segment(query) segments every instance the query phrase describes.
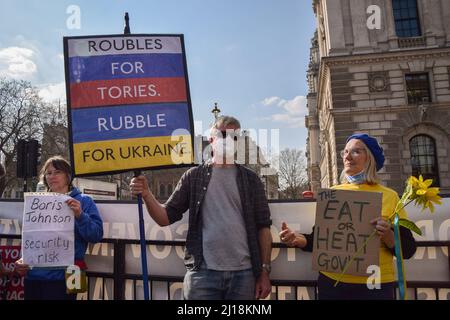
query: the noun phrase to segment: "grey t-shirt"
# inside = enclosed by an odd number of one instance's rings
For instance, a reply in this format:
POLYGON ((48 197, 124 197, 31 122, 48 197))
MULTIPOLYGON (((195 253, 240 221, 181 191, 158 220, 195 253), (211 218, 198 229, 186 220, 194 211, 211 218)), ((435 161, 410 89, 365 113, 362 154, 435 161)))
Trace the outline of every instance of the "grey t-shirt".
POLYGON ((203 255, 208 269, 224 271, 232 271, 248 269, 252 267, 243 213, 242 206, 237 184, 237 168, 234 166, 230 167, 213 167, 212 174, 201 210, 203 225, 203 255))

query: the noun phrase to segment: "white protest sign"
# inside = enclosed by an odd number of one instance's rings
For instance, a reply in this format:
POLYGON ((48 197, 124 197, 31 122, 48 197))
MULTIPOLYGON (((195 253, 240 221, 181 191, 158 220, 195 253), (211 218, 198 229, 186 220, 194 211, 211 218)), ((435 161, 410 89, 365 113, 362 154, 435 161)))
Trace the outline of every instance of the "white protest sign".
POLYGON ((74 265, 74 222, 75 218, 73 212, 65 202, 72 197, 56 193, 25 193, 23 216, 22 243, 22 251, 24 263, 36 267, 53 267, 74 265))

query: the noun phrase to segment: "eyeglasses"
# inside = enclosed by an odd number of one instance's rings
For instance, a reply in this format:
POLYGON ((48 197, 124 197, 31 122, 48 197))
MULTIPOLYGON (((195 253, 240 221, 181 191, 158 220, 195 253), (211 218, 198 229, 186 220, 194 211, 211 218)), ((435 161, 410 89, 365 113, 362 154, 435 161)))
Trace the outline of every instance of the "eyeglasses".
POLYGON ((60 170, 56 170, 52 171, 48 171, 45 173, 45 177, 46 175, 47 177, 53 175, 62 175, 64 172, 60 170))
POLYGON ((362 153, 366 151, 364 148, 354 148, 349 150, 347 149, 340 151, 340 154, 342 158, 346 158, 350 152, 351 156, 352 157, 357 157, 361 155, 362 153))

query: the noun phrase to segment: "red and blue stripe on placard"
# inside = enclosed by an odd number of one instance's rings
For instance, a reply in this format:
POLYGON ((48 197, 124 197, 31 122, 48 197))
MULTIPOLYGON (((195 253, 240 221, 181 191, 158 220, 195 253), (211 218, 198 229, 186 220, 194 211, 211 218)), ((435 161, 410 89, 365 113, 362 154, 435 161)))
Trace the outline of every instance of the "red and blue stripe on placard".
POLYGON ((146 54, 110 55, 83 57, 73 57, 69 59, 70 77, 70 83, 72 84, 89 81, 146 78, 160 78, 164 77, 177 78, 185 78, 183 59, 182 54, 166 54, 146 54))
MULTIPOLYGON (((72 137, 74 148, 74 158, 83 160, 84 169, 76 165, 77 173, 101 172, 102 163, 90 163, 79 152, 104 150, 114 144, 133 146, 150 143, 163 144, 175 137, 189 137, 191 130, 184 57, 180 50, 171 48, 173 52, 138 54, 111 54, 88 56, 71 56, 68 61, 71 111, 72 137)), ((121 170, 135 166, 123 163, 129 161, 118 158, 115 170, 121 170)), ((161 165, 171 164, 170 159, 162 158, 154 163, 161 165)), ((142 166, 144 159, 133 159, 142 166)), ((81 48, 85 45, 77 40, 81 48)))
POLYGON ((185 78, 140 78, 136 79, 102 80, 85 82, 70 85, 72 95, 71 106, 74 109, 89 107, 110 106, 116 105, 148 103, 173 102, 183 102, 187 101, 185 78))
POLYGON ((72 57, 69 61, 70 74, 71 108, 93 107, 130 104, 172 102, 182 102, 187 101, 186 86, 182 54, 131 54, 127 55, 83 57, 72 57))

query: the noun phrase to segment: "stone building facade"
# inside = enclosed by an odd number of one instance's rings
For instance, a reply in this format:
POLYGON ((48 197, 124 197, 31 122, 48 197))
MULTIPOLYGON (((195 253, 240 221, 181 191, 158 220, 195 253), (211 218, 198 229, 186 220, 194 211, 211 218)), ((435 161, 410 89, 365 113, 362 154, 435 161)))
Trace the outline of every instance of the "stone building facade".
POLYGON ((441 187, 442 193, 450 193, 449 153, 450 149, 450 0, 312 0, 318 26, 311 48, 311 60, 308 76, 309 90, 306 123, 308 130, 308 170, 312 190, 337 184, 343 167, 339 152, 344 148, 347 137, 356 132, 367 133, 377 138, 386 153, 385 167, 379 172, 382 183, 402 193, 407 176, 421 174, 427 178, 433 178, 436 185, 441 187))

